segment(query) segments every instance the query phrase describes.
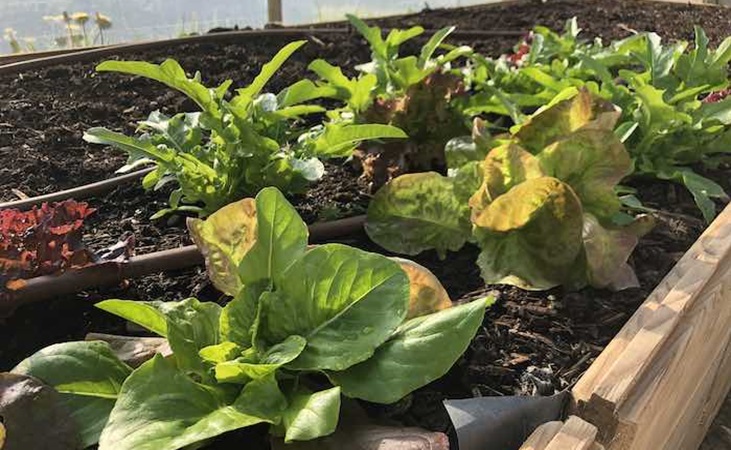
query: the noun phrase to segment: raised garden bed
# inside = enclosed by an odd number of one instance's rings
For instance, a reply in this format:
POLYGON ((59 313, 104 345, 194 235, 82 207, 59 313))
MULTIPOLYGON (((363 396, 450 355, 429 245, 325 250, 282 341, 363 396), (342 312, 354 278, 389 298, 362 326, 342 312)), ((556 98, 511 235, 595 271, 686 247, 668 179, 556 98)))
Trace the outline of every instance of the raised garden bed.
MULTIPOLYGON (((505 286, 484 286, 474 263, 478 249, 469 246, 442 262, 432 252, 413 259, 433 271, 454 299, 474 298, 490 291, 499 292, 499 302, 488 310, 484 324, 465 355, 445 377, 414 393, 407 402, 372 409, 372 414, 437 431, 450 431, 450 422, 440 402, 445 398, 522 394, 549 394, 572 386, 706 227, 689 194, 673 184, 647 180, 631 181, 644 205, 661 209, 657 228, 640 241, 632 260, 642 287, 616 293, 592 289, 569 293, 557 289, 547 292, 531 292, 505 286)), ((0 155, 2 162, 1 200, 14 200, 11 188, 33 196, 103 179, 124 163, 124 156, 108 148, 88 145, 80 139, 84 129, 99 125, 128 132, 152 109, 175 112, 187 101, 181 96, 159 88, 144 80, 93 73, 94 61, 55 65, 0 76, 0 155)), ((454 23, 464 30, 482 30, 487 22, 508 30, 526 30, 536 23, 559 28, 569 17, 577 15, 590 36, 597 34, 609 39, 628 35, 627 29, 653 30, 667 37, 690 38, 693 23, 702 25, 713 41, 731 33, 726 10, 684 5, 648 5, 640 2, 558 2, 539 6, 532 2, 444 11, 435 10, 399 19, 382 19, 384 27, 414 22, 431 29, 454 23)), ((91 307, 96 301, 113 298, 174 300, 194 295, 203 300, 219 301, 223 297, 209 284, 202 267, 131 280, 113 289, 94 290, 19 309, 1 328, 0 368, 7 369, 34 351, 50 343, 83 338, 87 332, 129 334, 125 323, 91 307)), ((164 206, 169 192, 146 193, 133 182, 109 194, 88 200, 97 211, 84 238, 91 248, 101 248, 117 241, 123 232, 135 233, 138 254, 190 244, 182 218, 175 216, 152 222, 147 219, 164 206)), ((160 49, 124 52, 119 57, 157 62, 174 55, 184 67, 202 67, 212 85, 229 78, 247 83, 270 56, 292 37, 274 36, 230 42, 188 42, 160 49)), ((305 195, 293 199, 296 208, 308 223, 330 218, 352 216, 364 212, 370 198, 357 180, 359 172, 344 162, 327 165, 328 176, 305 195)), ((368 59, 368 49, 354 33, 313 34, 308 45, 292 59, 271 85, 275 91, 302 77, 307 62, 320 56, 345 67, 368 59)), ((488 54, 508 50, 516 40, 512 37, 453 38, 488 54)), ((367 250, 381 251, 362 234, 354 234, 344 242, 367 250)), ((731 192, 731 178, 727 167, 707 175, 731 192)), ((231 446, 239 436, 230 436, 231 446)), ((228 448, 224 438, 219 448, 228 448)))

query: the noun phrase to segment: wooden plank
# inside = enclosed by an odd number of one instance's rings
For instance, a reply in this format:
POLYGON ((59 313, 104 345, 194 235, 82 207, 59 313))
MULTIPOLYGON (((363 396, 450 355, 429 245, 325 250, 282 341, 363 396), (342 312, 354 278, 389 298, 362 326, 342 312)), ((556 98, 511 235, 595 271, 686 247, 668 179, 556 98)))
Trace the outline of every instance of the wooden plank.
POLYGON ((563 422, 559 421, 552 421, 543 424, 534 430, 534 431, 520 448, 519 450, 545 450, 546 447, 563 426, 563 422))
POLYGON ((575 416, 571 416, 564 424, 556 435, 546 447, 545 450, 590 450, 594 444, 597 433, 597 428, 593 425, 575 416))
POLYGON ((731 385, 731 205, 724 210, 658 286, 576 385, 573 391, 575 413, 599 427, 599 440, 609 450, 645 450, 649 449, 680 450, 697 448, 731 385))
POLYGON ((282 0, 268 0, 268 24, 283 24, 282 4, 282 0))

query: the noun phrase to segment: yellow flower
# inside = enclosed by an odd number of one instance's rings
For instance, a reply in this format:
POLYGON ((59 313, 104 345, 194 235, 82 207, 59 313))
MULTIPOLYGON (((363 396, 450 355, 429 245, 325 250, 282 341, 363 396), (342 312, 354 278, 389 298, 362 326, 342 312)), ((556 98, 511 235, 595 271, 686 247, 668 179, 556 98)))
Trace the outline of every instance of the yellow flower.
POLYGON ((112 24, 112 22, 110 18, 97 12, 96 13, 95 22, 100 29, 107 29, 111 28, 112 24))
POLYGON ((76 12, 71 14, 71 20, 72 20, 80 24, 85 24, 89 19, 89 14, 88 14, 84 12, 76 12))

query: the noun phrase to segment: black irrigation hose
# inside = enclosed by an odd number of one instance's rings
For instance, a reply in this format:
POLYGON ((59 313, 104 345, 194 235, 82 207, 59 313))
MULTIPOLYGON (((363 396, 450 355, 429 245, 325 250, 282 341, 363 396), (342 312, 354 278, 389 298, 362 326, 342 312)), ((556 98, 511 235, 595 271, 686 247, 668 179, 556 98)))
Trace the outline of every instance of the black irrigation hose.
MULTIPOLYGON (((56 64, 63 64, 92 61, 109 56, 155 49, 177 45, 233 41, 245 38, 285 37, 290 38, 324 37, 335 35, 351 34, 355 32, 350 28, 282 28, 278 29, 256 30, 245 30, 215 33, 156 41, 152 41, 130 44, 114 45, 31 59, 29 60, 0 65, 0 75, 17 73, 22 71, 36 69, 56 64)), ((502 37, 509 38, 515 38, 525 35, 526 31, 522 30, 457 30, 452 33, 452 37, 468 37, 473 39, 502 37)), ((426 30, 425 34, 433 34, 438 30, 426 30)))
POLYGON ((156 168, 153 167, 148 168, 89 184, 44 195, 19 200, 0 203, 0 210, 12 208, 23 210, 29 209, 35 205, 39 205, 45 202, 56 202, 68 199, 81 199, 100 195, 109 191, 122 184, 141 178, 156 168))
MULTIPOLYGON (((190 245, 131 257, 127 262, 105 262, 67 271, 56 275, 44 275, 21 281, 21 286, 17 289, 0 292, 0 319, 11 316, 16 308, 24 304, 33 303, 55 297, 72 294, 83 290, 120 284, 123 280, 137 278, 157 272, 179 270, 202 264, 205 260, 196 246, 190 245)), ((309 225, 310 243, 321 243, 351 235, 361 230, 366 218, 361 215, 327 222, 320 222, 309 225)))

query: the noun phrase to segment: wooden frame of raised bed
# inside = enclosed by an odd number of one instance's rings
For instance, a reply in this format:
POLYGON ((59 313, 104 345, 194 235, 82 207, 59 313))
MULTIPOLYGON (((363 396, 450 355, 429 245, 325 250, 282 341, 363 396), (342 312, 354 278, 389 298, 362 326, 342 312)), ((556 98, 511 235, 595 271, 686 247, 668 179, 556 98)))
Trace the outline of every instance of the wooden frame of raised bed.
POLYGON ((698 448, 731 387, 731 205, 728 205, 656 288, 586 372, 572 390, 571 417, 564 423, 550 422, 538 428, 520 449, 527 450, 686 450, 698 448))
MULTIPOLYGON (((571 391, 570 418, 565 422, 550 422, 538 428, 520 449, 573 450, 655 450, 694 449, 698 447, 731 387, 731 205, 729 205, 704 232, 605 349, 571 391)), ((259 31, 241 31, 135 44, 107 46, 42 57, 0 66, 0 73, 11 73, 62 63, 88 61, 109 55, 187 43, 224 41, 268 35, 299 37, 310 35, 344 33, 345 29, 282 29, 259 31)), ((486 36, 519 36, 521 31, 481 33, 486 36)), ((200 263, 197 253, 193 259, 200 263)))

